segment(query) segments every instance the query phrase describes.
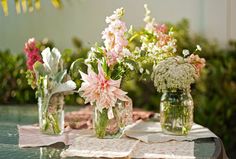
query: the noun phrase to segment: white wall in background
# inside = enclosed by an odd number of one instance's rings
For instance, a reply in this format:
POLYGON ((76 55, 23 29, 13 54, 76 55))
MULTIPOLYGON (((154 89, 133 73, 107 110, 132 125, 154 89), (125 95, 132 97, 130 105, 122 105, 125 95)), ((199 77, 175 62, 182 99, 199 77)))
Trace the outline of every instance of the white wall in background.
POLYGON ((55 42, 56 46, 60 49, 69 48, 73 48, 71 38, 76 36, 83 40, 86 46, 92 46, 97 41, 101 41, 101 33, 105 26, 105 17, 111 14, 117 8, 122 6, 126 9, 126 14, 124 19, 128 25, 132 24, 136 27, 141 27, 144 25, 143 20, 144 13, 143 4, 147 3, 148 4, 153 16, 159 21, 164 22, 177 22, 184 18, 190 19, 191 31, 193 32, 202 34, 211 39, 217 39, 222 46, 226 46, 227 41, 230 37, 236 39, 236 33, 235 29, 236 21, 236 0, 175 0, 177 1, 169 0, 63 0, 64 8, 61 10, 54 9, 48 0, 42 0, 42 7, 40 11, 36 12, 17 15, 15 14, 13 1, 10 2, 10 12, 8 17, 4 17, 0 10, 0 50, 11 48, 12 52, 21 52, 25 41, 30 37, 35 37, 36 39, 40 39, 47 37, 55 42), (229 12, 231 16, 230 20, 227 20, 229 12), (231 1, 231 5, 227 4, 231 1))
POLYGON ((229 35, 230 37, 228 38, 232 39, 236 39, 236 0, 230 0, 230 10, 229 14, 230 12, 230 16, 229 23, 230 21, 230 26, 229 30, 230 28, 229 35))

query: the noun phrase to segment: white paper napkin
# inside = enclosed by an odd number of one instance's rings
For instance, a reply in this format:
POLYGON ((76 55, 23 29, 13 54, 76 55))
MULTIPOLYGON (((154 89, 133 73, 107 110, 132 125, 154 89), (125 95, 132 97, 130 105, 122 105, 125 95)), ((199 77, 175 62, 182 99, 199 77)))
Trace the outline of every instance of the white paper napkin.
POLYGON ((217 136, 208 129, 202 126, 197 124, 193 124, 192 130, 190 132, 187 136, 181 136, 169 135, 162 133, 161 126, 159 122, 145 122, 140 120, 135 123, 127 127, 124 133, 126 136, 140 140, 147 143, 164 142, 173 140, 178 141, 190 141, 201 138, 208 138, 213 137, 217 138, 217 136))

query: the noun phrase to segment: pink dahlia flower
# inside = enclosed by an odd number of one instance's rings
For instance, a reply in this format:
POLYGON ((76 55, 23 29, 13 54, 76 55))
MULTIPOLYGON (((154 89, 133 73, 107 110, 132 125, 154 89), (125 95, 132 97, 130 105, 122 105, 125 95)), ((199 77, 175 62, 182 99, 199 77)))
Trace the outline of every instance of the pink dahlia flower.
POLYGON ((113 110, 110 108, 114 107, 118 99, 122 101, 127 101, 126 95, 127 93, 120 89, 120 86, 121 80, 113 80, 106 77, 100 63, 98 65, 98 74, 96 74, 89 66, 88 70, 88 74, 86 74, 82 72, 80 72, 83 81, 79 90, 79 91, 81 95, 85 100, 85 104, 86 103, 90 102, 90 104, 94 104, 95 103, 97 107, 100 111, 105 108, 111 110, 113 110))
POLYGON ((39 49, 36 46, 36 42, 34 38, 30 38, 28 41, 28 42, 25 43, 24 51, 27 56, 27 67, 29 70, 33 70, 33 66, 36 61, 42 62, 42 59, 39 53, 39 49))

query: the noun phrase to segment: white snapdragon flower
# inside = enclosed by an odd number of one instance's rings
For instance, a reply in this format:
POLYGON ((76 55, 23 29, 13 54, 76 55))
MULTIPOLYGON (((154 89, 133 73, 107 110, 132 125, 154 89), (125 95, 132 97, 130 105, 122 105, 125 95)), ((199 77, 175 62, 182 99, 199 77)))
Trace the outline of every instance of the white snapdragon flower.
POLYGON ((189 55, 190 54, 189 50, 185 49, 182 51, 182 53, 184 56, 185 57, 189 55))
POLYGON ((196 45, 197 49, 196 47, 196 51, 202 51, 202 47, 201 49, 200 45, 196 45))
POLYGON ((143 73, 144 69, 141 67, 139 70, 140 73, 143 73))
POLYGON ((133 71, 134 70, 134 66, 132 64, 128 63, 126 63, 126 64, 131 71, 133 71))
POLYGON ((147 68, 145 71, 149 76, 150 72, 147 68))

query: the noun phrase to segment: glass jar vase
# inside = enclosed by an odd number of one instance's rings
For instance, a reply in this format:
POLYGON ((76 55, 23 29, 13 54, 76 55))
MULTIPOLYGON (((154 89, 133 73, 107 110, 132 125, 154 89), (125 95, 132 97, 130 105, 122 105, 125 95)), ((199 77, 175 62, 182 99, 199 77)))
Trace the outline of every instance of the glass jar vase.
POLYGON ((132 122, 132 101, 130 100, 131 102, 129 102, 117 101, 116 104, 112 109, 114 117, 111 119, 108 118, 108 109, 104 108, 101 110, 98 109, 96 105, 94 106, 93 125, 94 131, 97 138, 119 138, 123 133, 124 128, 129 124, 133 123, 132 122))
POLYGON ((160 121, 162 129, 163 132, 167 134, 176 135, 187 135, 191 129, 193 122, 193 108, 194 108, 193 104, 193 100, 191 94, 187 91, 182 90, 178 90, 176 91, 170 91, 163 93, 162 98, 161 96, 160 111, 160 121))
POLYGON ((39 119, 39 123, 40 131, 45 134, 54 135, 59 135, 63 133, 64 131, 64 94, 62 93, 58 93, 49 97, 45 95, 40 97, 38 97, 38 103, 39 119))

